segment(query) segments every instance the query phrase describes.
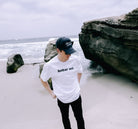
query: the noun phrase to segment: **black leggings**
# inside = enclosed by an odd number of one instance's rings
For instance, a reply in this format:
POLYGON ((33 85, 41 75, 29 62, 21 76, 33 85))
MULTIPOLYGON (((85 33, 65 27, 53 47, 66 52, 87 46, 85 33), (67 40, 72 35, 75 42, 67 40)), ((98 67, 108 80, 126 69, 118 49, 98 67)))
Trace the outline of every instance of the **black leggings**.
POLYGON ((82 106, 82 101, 80 96, 77 100, 71 103, 66 103, 68 104, 64 103, 63 104, 60 100, 56 100, 58 101, 58 105, 60 109, 62 117, 62 121, 64 126, 64 129, 71 129, 71 127, 69 117, 69 105, 71 105, 73 112, 77 122, 78 129, 85 129, 84 121, 83 117, 82 106))

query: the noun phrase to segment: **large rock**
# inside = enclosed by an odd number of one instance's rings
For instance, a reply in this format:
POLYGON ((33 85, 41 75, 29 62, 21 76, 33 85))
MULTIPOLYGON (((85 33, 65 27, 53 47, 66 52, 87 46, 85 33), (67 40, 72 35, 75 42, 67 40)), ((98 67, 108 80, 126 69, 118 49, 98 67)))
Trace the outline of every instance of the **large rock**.
POLYGON ((19 54, 13 54, 15 55, 10 55, 12 56, 8 57, 7 66, 7 73, 15 73, 18 69, 20 67, 25 64, 24 63, 22 56, 19 54))
POLYGON ((117 17, 111 17, 92 21, 86 22, 83 24, 79 38, 80 44, 84 52, 86 58, 92 60, 101 65, 105 68, 111 71, 120 73, 128 77, 133 80, 133 81, 138 82, 138 8, 125 15, 117 17))
POLYGON ((44 61, 47 62, 51 59, 57 55, 56 44, 56 40, 58 39, 50 39, 48 42, 47 46, 45 50, 44 61))

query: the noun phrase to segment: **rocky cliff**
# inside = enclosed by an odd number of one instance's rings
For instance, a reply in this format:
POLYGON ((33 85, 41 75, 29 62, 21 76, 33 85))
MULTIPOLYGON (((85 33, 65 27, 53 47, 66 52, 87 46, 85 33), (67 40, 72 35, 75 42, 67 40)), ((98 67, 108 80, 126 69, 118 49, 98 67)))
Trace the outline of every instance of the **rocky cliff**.
POLYGON ((132 80, 136 82, 138 82, 138 8, 125 15, 117 17, 112 17, 96 20, 85 22, 82 27, 79 36, 79 41, 84 53, 85 57, 88 59, 92 60, 101 65, 108 70, 120 73, 128 77, 132 80))

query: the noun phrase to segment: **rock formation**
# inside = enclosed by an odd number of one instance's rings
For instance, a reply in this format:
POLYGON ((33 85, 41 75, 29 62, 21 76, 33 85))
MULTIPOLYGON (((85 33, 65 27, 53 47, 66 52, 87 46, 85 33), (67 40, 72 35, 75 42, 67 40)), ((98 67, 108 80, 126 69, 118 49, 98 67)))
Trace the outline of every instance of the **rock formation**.
POLYGON ((138 8, 125 15, 117 17, 112 17, 86 22, 83 24, 79 37, 80 44, 83 50, 85 57, 101 65, 108 70, 120 73, 128 77, 132 80, 136 82, 138 82, 138 8))
POLYGON ((47 42, 49 42, 47 45, 46 49, 45 50, 44 61, 47 62, 51 59, 57 55, 56 46, 56 40, 58 39, 51 39, 47 42))
POLYGON ((25 64, 24 63, 24 62, 21 55, 19 54, 13 54, 15 55, 11 55, 8 59, 7 64, 7 73, 15 73, 18 69, 20 67, 25 64))

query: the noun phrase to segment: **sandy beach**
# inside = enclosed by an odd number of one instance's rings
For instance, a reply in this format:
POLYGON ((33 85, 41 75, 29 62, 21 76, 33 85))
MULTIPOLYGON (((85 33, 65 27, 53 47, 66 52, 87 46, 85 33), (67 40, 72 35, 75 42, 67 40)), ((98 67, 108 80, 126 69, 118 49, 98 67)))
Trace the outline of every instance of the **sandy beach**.
MULTIPOLYGON (((1 61, 0 64, 0 129, 63 129, 63 125, 62 125, 60 113, 58 107, 56 103, 56 99, 52 99, 46 90, 40 82, 39 77, 39 65, 25 65, 18 69, 17 73, 9 74, 6 73, 6 61, 1 61)), ((106 74, 101 76, 97 76, 91 75, 86 78, 85 79, 85 73, 82 78, 81 87, 81 91, 83 103, 83 112, 85 120, 86 129, 138 129, 138 85, 123 77, 118 75, 106 74)), ((76 121, 74 120, 73 114, 70 109, 70 117, 71 121, 72 129, 77 129, 76 121)))

